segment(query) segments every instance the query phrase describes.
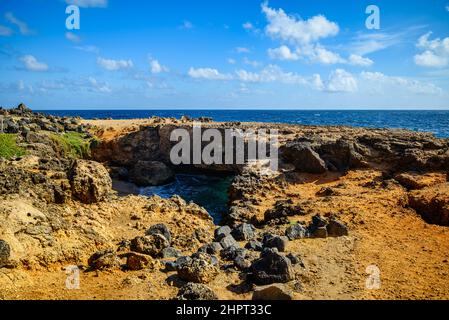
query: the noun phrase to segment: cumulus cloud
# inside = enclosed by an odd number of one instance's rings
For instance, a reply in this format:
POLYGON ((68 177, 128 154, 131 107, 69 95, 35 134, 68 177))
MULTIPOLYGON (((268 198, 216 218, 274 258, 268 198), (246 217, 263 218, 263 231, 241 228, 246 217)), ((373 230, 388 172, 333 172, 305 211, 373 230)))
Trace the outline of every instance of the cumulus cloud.
POLYGON ((332 52, 320 46, 315 46, 314 48, 305 50, 304 51, 310 58, 313 61, 324 64, 329 64, 346 63, 346 60, 342 58, 339 54, 332 52))
POLYGON ((48 71, 49 68, 47 64, 42 62, 39 62, 34 56, 30 55, 26 55, 20 58, 20 59, 24 65, 25 69, 29 71, 34 71, 39 72, 44 71, 48 71))
POLYGON ((72 42, 77 43, 81 41, 81 38, 77 35, 71 32, 66 32, 65 35, 66 39, 72 42))
POLYGON ((216 80, 228 80, 232 79, 232 76, 225 74, 220 73, 217 69, 209 68, 195 68, 191 67, 188 72, 188 75, 193 78, 199 79, 216 80))
POLYGON ((31 35, 35 33, 35 31, 31 30, 26 23, 16 18, 12 12, 7 12, 5 15, 5 19, 11 23, 12 24, 18 27, 19 31, 22 35, 31 35))
POLYGON ((97 60, 97 64, 103 68, 109 71, 116 71, 121 69, 125 69, 132 68, 134 63, 130 60, 120 60, 106 59, 98 56, 97 60))
POLYGON ((445 67, 449 65, 449 36, 443 39, 437 38, 431 41, 429 38, 433 32, 429 32, 418 39, 417 47, 425 51, 414 56, 414 60, 417 65, 425 67, 431 67, 438 68, 445 67))
POLYGON ((68 4, 72 4, 81 7, 86 8, 93 7, 100 8, 104 8, 108 6, 108 0, 66 0, 64 1, 68 4))
POLYGON ((288 46, 283 45, 278 48, 272 49, 268 49, 268 53, 269 57, 273 59, 284 60, 298 60, 300 55, 296 52, 292 52, 288 46))
POLYGON ((90 86, 92 91, 94 91, 104 93, 109 93, 112 91, 108 84, 103 82, 100 82, 96 79, 92 77, 89 77, 88 79, 88 83, 90 86))
POLYGON ((358 87, 357 81, 354 76, 350 73, 342 69, 337 69, 331 73, 325 90, 332 92, 353 92, 357 91, 358 87))
POLYGON ((311 43, 323 38, 337 35, 339 31, 339 26, 334 22, 332 22, 322 15, 318 15, 306 20, 288 15, 281 9, 278 10, 268 7, 267 3, 262 3, 262 11, 265 15, 268 21, 268 24, 265 29, 266 33, 273 38, 301 45, 311 43))
POLYGON ((168 68, 160 64, 158 60, 154 59, 150 59, 150 67, 151 73, 156 74, 164 72, 168 72, 169 70, 168 68))
POLYGON ((359 55, 353 54, 351 54, 349 58, 349 62, 350 64, 364 67, 368 67, 372 65, 373 65, 374 62, 371 59, 363 57, 359 55))
POLYGON ((386 86, 391 89, 392 86, 396 86, 400 89, 405 89, 411 92, 421 94, 438 94, 442 93, 442 89, 435 85, 431 83, 427 82, 423 82, 413 79, 395 76, 389 76, 384 74, 380 72, 362 72, 360 75, 362 79, 367 81, 386 86))
POLYGON ((13 32, 11 28, 1 25, 0 26, 0 36, 6 36, 4 37, 10 36, 14 33, 13 32))
POLYGON ((305 20, 293 15, 289 15, 282 9, 277 10, 269 7, 267 3, 262 3, 262 11, 265 15, 268 22, 264 32, 273 39, 279 40, 283 43, 288 43, 296 48, 292 50, 284 44, 277 48, 268 50, 269 57, 273 59, 286 60, 298 60, 301 56, 306 58, 312 62, 331 65, 332 64, 350 64, 362 66, 372 65, 372 61, 359 55, 353 55, 348 59, 344 59, 337 53, 329 50, 319 43, 319 40, 334 36, 339 33, 339 27, 337 23, 330 21, 323 15, 318 15, 305 20))
POLYGON ((241 81, 246 82, 277 82, 289 84, 306 84, 307 82, 305 78, 295 73, 291 72, 285 72, 279 67, 275 65, 268 65, 263 69, 259 72, 249 72, 245 70, 236 70, 236 78, 241 81))

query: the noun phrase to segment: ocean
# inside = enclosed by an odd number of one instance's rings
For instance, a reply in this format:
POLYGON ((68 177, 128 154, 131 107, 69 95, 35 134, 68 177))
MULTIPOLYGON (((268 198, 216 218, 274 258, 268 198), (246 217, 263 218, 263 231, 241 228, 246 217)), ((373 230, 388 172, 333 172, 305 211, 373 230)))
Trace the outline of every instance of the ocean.
POLYGON ((409 111, 405 110, 344 110, 38 110, 41 112, 59 116, 79 116, 86 119, 101 118, 123 119, 144 118, 154 116, 179 118, 184 115, 196 118, 203 116, 212 118, 217 121, 267 122, 309 125, 340 125, 375 128, 400 128, 423 132, 429 132, 440 138, 449 138, 449 110, 434 111, 430 110, 409 111))

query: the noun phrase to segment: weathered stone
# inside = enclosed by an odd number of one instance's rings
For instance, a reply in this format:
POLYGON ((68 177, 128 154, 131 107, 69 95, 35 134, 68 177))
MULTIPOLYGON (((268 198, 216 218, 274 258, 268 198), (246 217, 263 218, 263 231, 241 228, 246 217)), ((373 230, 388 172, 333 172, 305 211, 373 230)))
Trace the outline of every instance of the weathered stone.
POLYGON ((303 172, 320 174, 326 172, 327 168, 324 160, 310 147, 310 143, 298 141, 294 141, 287 143, 287 145, 281 148, 281 154, 286 160, 294 165, 296 170, 303 172))
POLYGON ((443 226, 449 226, 449 184, 447 183, 417 191, 410 192, 408 199, 410 207, 414 209, 426 222, 443 226))
POLYGON ((9 245, 6 241, 2 240, 0 240, 0 268, 8 264, 10 258, 10 254, 11 250, 9 245))
POLYGON ((312 229, 311 232, 312 237, 317 238, 326 238, 328 236, 327 229, 326 227, 316 227, 312 229))
POLYGON ((177 300, 216 300, 218 299, 216 295, 211 288, 203 284, 189 282, 185 285, 180 288, 177 295, 177 300))
POLYGON ((286 229, 285 236, 287 236, 289 240, 292 240, 299 239, 307 237, 307 229, 300 224, 299 225, 298 223, 291 226, 290 226, 286 229))
POLYGON ((326 228, 327 228, 327 235, 331 237, 335 237, 346 236, 348 235, 348 229, 346 225, 342 222, 336 219, 330 219, 330 220, 326 228))
POLYGON ((76 160, 70 170, 69 176, 72 194, 76 198, 82 202, 88 204, 94 203, 105 200, 112 191, 112 181, 105 167, 99 163, 93 161, 81 160, 76 160))
POLYGON ((240 270, 246 270, 250 268, 251 266, 251 262, 247 259, 241 256, 237 256, 233 261, 236 268, 240 270))
POLYGON ((231 229, 229 226, 222 226, 218 228, 217 228, 214 233, 215 240, 216 242, 220 242, 223 238, 230 235, 232 230, 231 229))
POLYGON ((161 255, 162 258, 176 258, 182 255, 181 254, 178 249, 176 249, 172 247, 167 247, 162 250, 161 255))
POLYGON ((136 252, 145 254, 149 255, 153 257, 157 257, 161 254, 163 249, 167 248, 170 244, 166 238, 160 234, 152 234, 154 235, 139 236, 135 238, 131 241, 131 250, 136 252))
POLYGON ((263 286, 259 287, 256 287, 253 293, 252 300, 293 300, 293 293, 283 285, 279 284, 273 284, 271 285, 263 286))
POLYGON ((263 246, 267 248, 275 248, 279 251, 281 252, 285 251, 288 242, 288 238, 284 236, 280 236, 268 234, 264 236, 263 242, 263 246))
POLYGON ((269 249, 263 251, 261 257, 253 262, 251 266, 251 275, 249 275, 250 279, 256 284, 261 285, 265 285, 275 283, 284 283, 290 281, 294 278, 294 272, 291 263, 289 259, 277 253, 277 250, 269 249))
POLYGON ((270 209, 267 210, 264 215, 264 220, 266 221, 283 218, 296 215, 302 215, 304 214, 304 210, 299 205, 295 205, 292 200, 288 199, 289 200, 280 200, 276 202, 274 207, 270 209))
POLYGON ((260 241, 254 240, 250 240, 245 246, 246 249, 257 251, 261 251, 263 247, 263 245, 260 241))
POLYGON ((120 266, 120 261, 116 253, 111 249, 106 249, 108 250, 99 251, 93 254, 88 260, 88 264, 92 269, 97 270, 107 270, 117 268, 120 266))
POLYGON ((162 224, 157 224, 152 226, 147 230, 145 234, 148 235, 150 235, 159 234, 163 236, 171 243, 172 238, 171 235, 171 234, 167 226, 166 225, 161 223, 162 224))
POLYGON ((155 264, 154 260, 151 256, 132 252, 133 253, 129 253, 128 252, 126 265, 129 270, 141 270, 147 268, 154 268, 155 264))
POLYGON ((178 265, 177 269, 178 275, 180 278, 186 281, 198 283, 207 283, 213 280, 218 273, 217 267, 213 265, 213 262, 211 258, 193 258, 180 265, 178 265))
POLYGON ((216 254, 220 252, 223 248, 219 242, 213 242, 211 243, 203 246, 197 251, 204 252, 210 254, 216 254))
POLYGON ((254 226, 252 224, 242 223, 232 230, 231 234, 234 238, 235 239, 239 241, 245 241, 253 239, 256 235, 255 230, 256 230, 254 226))
POLYGON ((164 163, 157 161, 138 161, 131 170, 129 176, 131 181, 140 186, 156 186, 166 184, 174 179, 174 172, 168 167, 164 163))
POLYGON ((227 236, 225 236, 222 240, 221 238, 220 244, 223 248, 224 249, 234 246, 238 247, 239 246, 236 240, 230 235, 227 236))

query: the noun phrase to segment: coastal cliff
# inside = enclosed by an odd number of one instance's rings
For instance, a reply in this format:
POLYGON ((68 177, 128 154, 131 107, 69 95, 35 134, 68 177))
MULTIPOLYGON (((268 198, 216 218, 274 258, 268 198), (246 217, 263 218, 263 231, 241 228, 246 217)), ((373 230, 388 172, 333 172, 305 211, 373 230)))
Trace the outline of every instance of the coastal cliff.
POLYGON ((207 119, 180 119, 92 120, 54 117, 35 113, 21 105, 14 110, 2 110, 3 119, 2 148, 6 150, 0 160, 0 281, 2 298, 42 298, 171 299, 215 299, 285 298, 296 299, 448 298, 449 248, 449 140, 435 138, 432 134, 400 130, 305 126, 251 123, 220 123, 207 119), (274 129, 278 131, 279 169, 276 174, 263 175, 251 165, 192 165, 174 166, 170 161, 170 133, 177 128, 191 128, 194 121, 206 129, 274 129), (132 195, 118 196, 112 186, 112 179, 144 186, 170 183, 177 173, 232 174, 233 180, 228 193, 229 205, 221 226, 215 226, 206 209, 175 196, 168 199, 132 195), (81 271, 81 289, 66 290, 64 269, 67 265, 78 265, 81 271), (375 291, 366 286, 367 270, 371 265, 379 269, 382 286, 375 291))

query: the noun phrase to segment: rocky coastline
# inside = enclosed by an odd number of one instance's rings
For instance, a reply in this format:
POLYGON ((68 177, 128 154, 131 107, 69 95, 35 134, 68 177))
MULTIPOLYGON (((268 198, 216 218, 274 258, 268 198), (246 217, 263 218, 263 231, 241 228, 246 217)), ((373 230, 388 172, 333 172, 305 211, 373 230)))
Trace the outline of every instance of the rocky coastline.
POLYGON ((449 299, 449 139, 437 139, 431 134, 400 130, 248 123, 220 123, 208 118, 109 120, 85 120, 80 118, 58 117, 35 113, 22 104, 13 109, 0 109, 2 120, 0 154, 0 298, 5 299, 275 299, 449 299), (278 174, 266 176, 250 165, 208 165, 174 166, 170 161, 170 133, 177 128, 190 128, 195 120, 205 128, 278 129, 280 160, 278 174), (113 188, 112 180, 140 186, 152 186, 168 183, 181 172, 200 172, 204 174, 232 174, 233 181, 228 192, 229 205, 221 226, 215 226, 207 210, 175 195, 168 199, 133 195, 119 196, 113 188), (80 288, 73 290, 66 288, 67 266, 76 266, 80 271, 80 288), (366 285, 370 266, 380 269, 381 288, 373 289, 366 285))

